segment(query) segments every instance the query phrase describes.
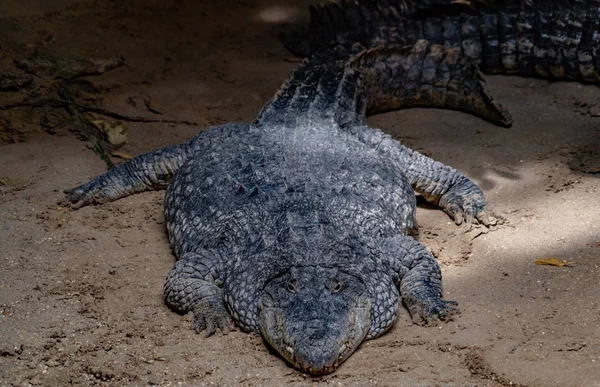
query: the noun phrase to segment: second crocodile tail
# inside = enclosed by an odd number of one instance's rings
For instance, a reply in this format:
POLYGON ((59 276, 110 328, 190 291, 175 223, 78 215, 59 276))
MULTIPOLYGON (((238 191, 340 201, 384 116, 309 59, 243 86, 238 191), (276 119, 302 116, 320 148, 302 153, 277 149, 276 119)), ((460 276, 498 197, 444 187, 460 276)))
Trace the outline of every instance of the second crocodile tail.
POLYGON ((347 73, 358 72, 362 74, 367 102, 366 109, 367 114, 413 107, 428 107, 452 109, 470 113, 501 126, 508 127, 512 126, 512 119, 508 111, 498 103, 486 89, 484 81, 476 66, 463 56, 458 48, 447 48, 441 45, 431 44, 424 40, 420 40, 412 46, 380 46, 362 52, 353 57, 347 64, 347 73))

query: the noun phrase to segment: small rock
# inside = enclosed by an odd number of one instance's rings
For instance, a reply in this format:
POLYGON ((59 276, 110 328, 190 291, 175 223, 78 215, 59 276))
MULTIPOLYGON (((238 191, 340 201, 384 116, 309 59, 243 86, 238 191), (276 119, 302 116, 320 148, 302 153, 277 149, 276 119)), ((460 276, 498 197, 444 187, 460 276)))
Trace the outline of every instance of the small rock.
POLYGON ((588 114, 592 117, 600 117, 600 104, 596 104, 588 107, 588 114))

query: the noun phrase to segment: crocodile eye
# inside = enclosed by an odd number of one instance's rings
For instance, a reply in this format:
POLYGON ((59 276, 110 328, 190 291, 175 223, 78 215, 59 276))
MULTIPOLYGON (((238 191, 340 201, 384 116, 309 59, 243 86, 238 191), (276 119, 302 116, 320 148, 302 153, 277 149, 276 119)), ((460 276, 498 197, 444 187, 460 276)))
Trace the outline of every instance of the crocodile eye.
POLYGON ((297 288, 297 283, 296 279, 292 279, 288 281, 286 286, 288 291, 289 291, 292 293, 296 293, 298 289, 297 288))
POLYGON ((332 292, 332 293, 336 293, 342 290, 344 286, 344 284, 342 281, 336 280, 332 280, 331 285, 330 283, 330 288, 332 292))

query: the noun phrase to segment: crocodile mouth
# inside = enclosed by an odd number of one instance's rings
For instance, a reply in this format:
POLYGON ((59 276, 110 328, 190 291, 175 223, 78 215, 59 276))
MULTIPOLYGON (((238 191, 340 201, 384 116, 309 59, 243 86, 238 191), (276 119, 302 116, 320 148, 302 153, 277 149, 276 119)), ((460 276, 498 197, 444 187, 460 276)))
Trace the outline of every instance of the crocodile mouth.
POLYGON ((322 329, 332 323, 320 321, 286 321, 280 308, 266 305, 269 301, 259 303, 260 315, 260 330, 263 337, 287 362, 300 371, 316 376, 328 374, 336 370, 358 347, 369 331, 371 302, 366 299, 361 299, 343 316, 339 316, 339 329, 322 329), (292 323, 297 329, 291 329, 292 323))
POLYGON ((296 356, 293 346, 284 341, 285 349, 286 353, 282 356, 297 369, 312 375, 325 375, 334 372, 354 351, 360 343, 352 342, 349 340, 342 344, 338 350, 338 354, 334 361, 330 365, 320 366, 311 365, 302 359, 296 356))

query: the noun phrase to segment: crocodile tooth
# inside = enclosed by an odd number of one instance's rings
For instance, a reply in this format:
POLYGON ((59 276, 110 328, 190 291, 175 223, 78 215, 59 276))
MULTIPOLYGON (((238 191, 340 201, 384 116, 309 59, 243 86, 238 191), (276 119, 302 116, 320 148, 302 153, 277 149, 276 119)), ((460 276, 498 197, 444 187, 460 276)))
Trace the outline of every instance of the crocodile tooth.
POLYGON ((293 355, 294 353, 294 349, 292 347, 288 346, 287 345, 286 349, 289 353, 293 355))
POLYGON ((346 344, 343 344, 339 349, 338 354, 340 355, 345 352, 347 348, 346 344))

